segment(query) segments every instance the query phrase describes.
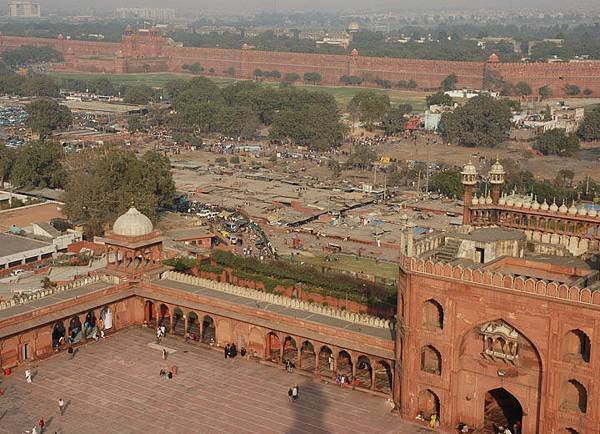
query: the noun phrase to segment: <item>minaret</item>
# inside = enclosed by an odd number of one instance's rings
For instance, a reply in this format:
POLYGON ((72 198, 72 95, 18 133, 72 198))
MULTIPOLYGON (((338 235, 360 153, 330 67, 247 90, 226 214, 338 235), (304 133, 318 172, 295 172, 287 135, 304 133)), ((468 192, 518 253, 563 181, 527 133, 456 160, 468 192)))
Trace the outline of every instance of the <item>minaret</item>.
POLYGON ((497 158, 496 161, 492 166, 489 173, 489 181, 491 185, 491 196, 493 205, 498 205, 501 193, 502 187, 504 183, 505 179, 505 172, 502 165, 499 162, 497 158))
POLYGON ((462 177, 462 183, 464 187, 464 193, 463 200, 464 204, 463 217, 463 224, 467 225, 471 223, 471 218, 470 207, 472 206, 473 196, 473 192, 474 188, 477 183, 477 172, 475 167, 470 160, 463 168, 461 173, 462 177))

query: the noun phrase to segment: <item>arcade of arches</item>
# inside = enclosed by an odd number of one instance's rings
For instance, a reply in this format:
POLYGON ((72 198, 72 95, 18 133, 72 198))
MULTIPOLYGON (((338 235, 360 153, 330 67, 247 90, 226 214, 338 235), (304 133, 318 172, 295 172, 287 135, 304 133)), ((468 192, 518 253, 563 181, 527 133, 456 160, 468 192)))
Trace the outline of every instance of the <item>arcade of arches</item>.
POLYGON ((163 326, 172 334, 185 337, 188 342, 223 346, 227 343, 235 343, 240 350, 244 346, 250 357, 265 360, 279 366, 284 365, 288 361, 299 371, 330 379, 338 374, 350 376, 354 379, 353 386, 358 389, 363 389, 390 395, 393 389, 393 361, 375 356, 337 347, 332 344, 290 335, 256 326, 242 327, 233 320, 202 312, 188 309, 178 306, 172 306, 152 300, 144 300, 144 318, 143 323, 149 327, 163 326))

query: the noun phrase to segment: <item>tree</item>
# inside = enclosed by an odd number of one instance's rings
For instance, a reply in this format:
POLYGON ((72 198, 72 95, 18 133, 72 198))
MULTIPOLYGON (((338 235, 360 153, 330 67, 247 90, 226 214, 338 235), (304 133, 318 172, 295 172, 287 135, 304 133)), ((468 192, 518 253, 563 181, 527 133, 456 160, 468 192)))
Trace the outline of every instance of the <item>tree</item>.
POLYGON ((364 169, 368 169, 373 162, 377 160, 377 155, 368 145, 359 143, 354 146, 352 152, 349 157, 347 163, 351 167, 364 169))
POLYGON ((321 82, 322 81, 322 77, 320 73, 316 72, 308 72, 303 75, 303 77, 304 81, 308 83, 317 84, 321 82))
POLYGON ((456 86, 458 82, 458 78, 456 74, 453 73, 449 75, 441 82, 441 86, 444 91, 448 91, 456 89, 456 86))
POLYGON ((530 86, 530 85, 525 82, 522 81, 515 84, 514 89, 517 95, 520 96, 528 96, 532 94, 532 90, 530 86))
POLYGON ((17 153, 12 170, 10 179, 12 185, 19 187, 38 188, 63 188, 66 177, 66 172, 63 166, 64 155, 64 149, 59 143, 47 141, 41 141, 39 142, 33 142, 20 148, 17 153))
POLYGON ((587 141, 600 140, 600 105, 597 105, 590 109, 586 109, 585 112, 584 117, 580 126, 577 133, 580 138, 587 141))
POLYGON ((143 130, 144 126, 144 125, 140 117, 141 116, 130 116, 127 120, 128 126, 127 124, 128 131, 132 133, 143 130))
POLYGON ((115 86, 112 81, 106 78, 101 78, 90 82, 90 87, 96 95, 101 95, 114 96, 118 95, 119 91, 115 86))
POLYGON ((434 94, 426 96, 426 103, 428 107, 435 105, 439 105, 452 107, 454 104, 454 100, 444 92, 440 91, 434 94))
POLYGON ((559 170, 555 179, 555 184, 560 187, 564 188, 568 188, 572 187, 573 179, 574 181, 575 174, 572 170, 568 169, 559 170))
POLYGON ((358 91, 349 103, 348 109, 351 113, 355 113, 359 115, 359 119, 366 124, 368 129, 372 129, 375 123, 381 122, 386 113, 390 110, 390 101, 389 97, 386 93, 369 90, 358 91))
POLYGON ((546 85, 539 88, 538 91, 539 96, 543 99, 546 99, 551 97, 553 93, 551 88, 547 85, 546 85))
POLYGON ((467 101, 464 106, 458 108, 452 113, 443 113, 441 121, 441 131, 445 140, 454 142, 463 146, 478 146, 493 147, 507 139, 510 128, 511 112, 507 104, 501 100, 497 100, 487 95, 479 95, 467 101))
POLYGON ((189 65, 188 69, 191 73, 195 74, 199 74, 204 71, 204 69, 201 65, 201 64, 196 62, 190 65, 189 65))
POLYGON ((343 75, 345 76, 340 77, 340 82, 345 85, 353 86, 357 86, 362 84, 364 80, 363 81, 363 77, 343 75))
POLYGON ((296 82, 301 78, 299 74, 295 73, 286 73, 283 78, 283 82, 286 83, 292 84, 296 82))
POLYGON ((138 159, 134 152, 114 147, 103 147, 85 151, 70 160, 69 177, 65 190, 63 211, 73 221, 84 222, 88 234, 101 234, 106 226, 133 205, 142 213, 155 220, 159 209, 172 206, 175 189, 168 159, 153 151, 148 152, 138 159))
POLYGON ((28 114, 26 124, 33 132, 38 134, 42 139, 47 137, 55 130, 68 128, 72 122, 72 116, 69 108, 59 104, 55 101, 47 99, 40 99, 30 103, 25 107, 28 114))
POLYGON ((29 45, 25 45, 18 48, 4 52, 1 57, 4 62, 7 65, 11 67, 26 66, 37 63, 48 62, 59 62, 63 61, 63 57, 61 53, 48 46, 44 47, 37 47, 29 45))
POLYGON ((0 188, 4 188, 3 187, 4 182, 10 178, 12 170, 16 157, 16 150, 6 147, 4 144, 0 143, 0 188))
POLYGON ((538 136, 534 145, 532 147, 546 155, 571 156, 579 150, 579 140, 575 134, 566 134, 565 129, 553 129, 545 132, 538 136))
POLYGON ((231 157, 229 161, 230 163, 235 165, 240 164, 240 160, 239 156, 235 155, 231 157))
POLYGON ((149 103, 154 96, 155 92, 152 88, 146 85, 136 85, 128 88, 124 97, 124 102, 129 104, 133 104, 144 105, 149 103))
POLYGON ((260 69, 255 69, 253 73, 253 76, 256 78, 254 79, 262 78, 264 75, 263 71, 260 69))
POLYGON ((230 67, 226 69, 223 72, 228 75, 233 77, 234 76, 236 71, 234 67, 230 67))
POLYGON ((567 84, 564 88, 565 93, 570 96, 575 96, 580 94, 581 92, 580 88, 576 85, 571 84, 567 84))
POLYGON ((331 158, 328 161, 328 167, 331 171, 332 175, 334 178, 338 178, 341 174, 342 173, 342 169, 340 164, 338 160, 331 158))
POLYGON ((294 143, 302 145, 308 145, 311 149, 320 150, 327 150, 340 145, 343 139, 345 129, 340 120, 339 114, 326 106, 319 104, 306 104, 297 109, 289 108, 282 110, 274 115, 273 121, 270 132, 270 138, 279 140, 287 138, 291 139, 294 143))
POLYGON ((36 75, 23 82, 20 88, 21 92, 24 96, 51 97, 59 97, 59 89, 55 81, 51 77, 40 75, 36 75))
POLYGON ((436 172, 430 179, 429 186, 430 191, 436 191, 450 198, 460 198, 463 194, 463 186, 461 180, 462 179, 460 171, 461 170, 455 169, 436 172))
POLYGON ((399 106, 391 108, 384 116, 381 125, 386 135, 390 136, 398 134, 404 132, 404 128, 406 121, 406 115, 412 112, 412 106, 405 104, 399 106))
POLYGON ((583 95, 588 96, 592 95, 593 93, 593 91, 591 89, 587 88, 586 87, 583 91, 583 95))

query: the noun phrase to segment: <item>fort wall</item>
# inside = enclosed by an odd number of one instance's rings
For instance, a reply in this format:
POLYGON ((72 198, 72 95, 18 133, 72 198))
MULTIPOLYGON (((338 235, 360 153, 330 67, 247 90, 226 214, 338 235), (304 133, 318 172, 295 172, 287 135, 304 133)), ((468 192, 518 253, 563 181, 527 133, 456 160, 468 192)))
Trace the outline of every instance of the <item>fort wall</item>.
POLYGON ((246 47, 232 49, 180 47, 168 45, 165 39, 155 35, 126 35, 121 43, 111 43, 67 40, 62 38, 52 39, 5 36, 0 36, 0 51, 16 48, 23 45, 50 46, 76 58, 64 64, 62 70, 88 72, 183 72, 182 65, 200 63, 205 71, 214 70, 213 75, 232 75, 237 78, 250 79, 256 69, 268 71, 277 70, 283 75, 287 73, 296 73, 301 76, 307 72, 320 72, 323 84, 332 85, 340 84, 340 77, 344 75, 364 76, 388 80, 395 84, 400 81, 416 81, 418 90, 431 90, 439 88, 441 82, 448 74, 457 74, 459 87, 478 89, 482 87, 486 71, 496 70, 502 78, 513 83, 523 81, 529 84, 534 91, 543 86, 549 86, 555 96, 563 96, 566 84, 578 85, 581 90, 590 89, 593 95, 600 95, 600 61, 592 61, 565 63, 495 63, 444 61, 360 56, 356 53, 349 55, 327 55, 304 53, 257 51, 246 47), (225 72, 233 68, 234 73, 225 72))

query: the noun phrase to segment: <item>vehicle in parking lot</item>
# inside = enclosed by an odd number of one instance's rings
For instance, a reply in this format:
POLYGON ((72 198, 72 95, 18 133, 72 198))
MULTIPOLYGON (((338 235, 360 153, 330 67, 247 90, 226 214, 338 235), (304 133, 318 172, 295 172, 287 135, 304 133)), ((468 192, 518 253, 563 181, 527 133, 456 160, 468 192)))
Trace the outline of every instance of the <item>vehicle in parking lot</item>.
POLYGON ((25 270, 21 269, 16 269, 11 272, 11 276, 19 276, 25 273, 25 270))

